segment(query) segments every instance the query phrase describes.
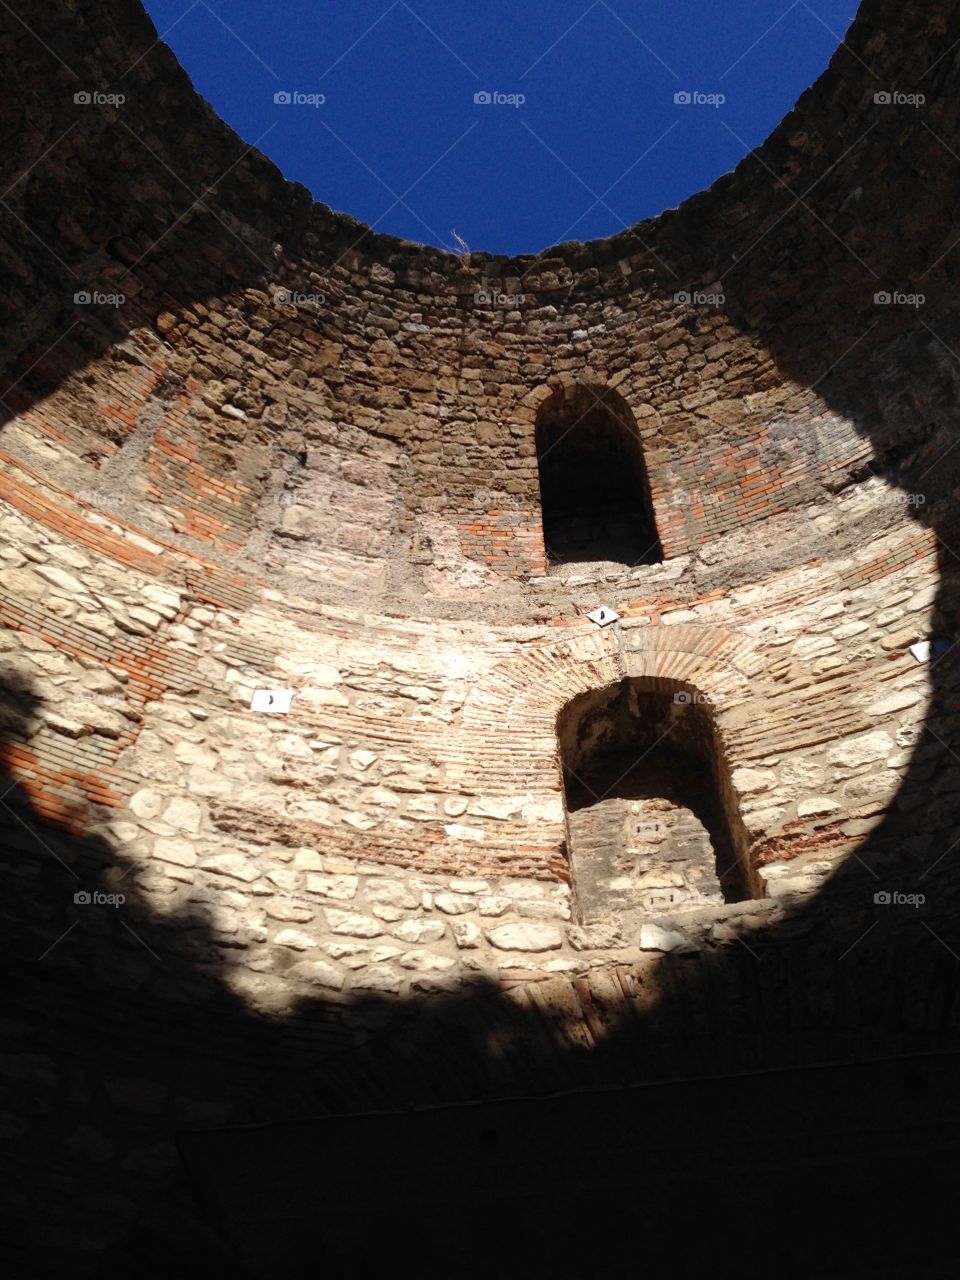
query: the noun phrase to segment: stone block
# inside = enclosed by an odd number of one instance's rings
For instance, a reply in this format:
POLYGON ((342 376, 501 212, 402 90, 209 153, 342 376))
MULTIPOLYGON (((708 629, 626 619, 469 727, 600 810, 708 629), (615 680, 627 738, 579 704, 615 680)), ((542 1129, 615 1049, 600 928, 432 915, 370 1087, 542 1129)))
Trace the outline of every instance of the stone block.
POLYGON ((551 925, 528 922, 505 924, 488 930, 487 937, 491 944, 499 950, 527 952, 540 952, 561 948, 563 940, 559 929, 551 925))

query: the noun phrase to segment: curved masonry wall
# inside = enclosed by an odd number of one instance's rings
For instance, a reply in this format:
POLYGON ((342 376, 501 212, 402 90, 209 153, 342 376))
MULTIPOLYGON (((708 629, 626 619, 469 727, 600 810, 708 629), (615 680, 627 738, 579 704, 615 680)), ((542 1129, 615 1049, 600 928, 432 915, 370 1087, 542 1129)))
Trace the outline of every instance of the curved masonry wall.
MULTIPOLYGON (((934 860, 954 830, 954 768, 936 717, 957 707, 952 659, 918 664, 909 646, 956 635, 951 544, 959 453, 950 454, 957 332, 952 217, 959 186, 939 147, 960 142, 947 4, 868 2, 830 69, 761 150, 699 197, 609 242, 558 246, 530 259, 458 258, 377 235, 311 201, 212 116, 134 2, 77 2, 69 34, 39 15, 35 30, 65 63, 10 19, 4 29, 22 84, 5 105, 16 146, 2 227, 9 265, 0 441, 0 647, 12 884, 43 889, 23 931, 30 955, 77 927, 43 962, 48 998, 73 987, 138 995, 176 1021, 177 1005, 231 999, 255 1018, 289 1020, 300 1068, 362 1043, 397 1010, 483 989, 551 1009, 574 1038, 609 984, 648 1007, 677 979, 669 964, 728 963, 754 933, 789 935, 820 902, 852 943, 875 889, 848 876, 866 857, 883 889, 906 846, 890 815, 925 812, 908 852, 934 860), (744 903, 651 910, 641 935, 577 923, 567 864, 555 720, 573 696, 627 677, 655 677, 710 699, 764 898, 744 903), (639 423, 664 563, 574 565, 546 575, 534 436, 538 407, 561 387, 614 388, 639 423), (926 114, 873 104, 875 85, 923 79, 926 114), (121 109, 74 108, 75 86, 124 82, 129 98, 121 109), (292 687, 290 714, 262 717, 248 710, 254 689, 292 687), (922 319, 873 295, 920 281, 927 299, 922 319), (122 307, 74 305, 79 288, 126 295, 122 307), (126 895, 119 913, 71 898, 92 891, 126 895), (602 603, 622 618, 602 631, 583 616, 602 603), (524 298, 511 312, 486 305, 494 290, 524 298), (22 827, 47 823, 42 861, 22 827), (41 75, 47 87, 39 115, 26 102, 41 75), (695 293, 725 295, 720 307, 682 300, 695 293)), ((239 1055, 229 1106, 150 1091, 153 1067, 128 1063, 104 1083, 86 1046, 70 1068, 118 1114, 168 1108, 205 1124, 245 1114, 262 1069, 239 1055)), ((49 1123, 43 1142, 64 1144, 69 1179, 102 1143, 119 1147, 141 1195, 169 1175, 170 1151, 150 1158, 148 1136, 107 1119, 70 1133, 49 1123)), ((81 1197, 56 1219, 65 1244, 96 1247, 121 1229, 81 1197)), ((38 1082, 61 1089, 60 1053, 30 1040, 38 1082)), ((818 1012, 794 1000, 795 1033, 818 1012)), ((27 997, 19 1015, 28 1038, 37 1011, 27 997)))

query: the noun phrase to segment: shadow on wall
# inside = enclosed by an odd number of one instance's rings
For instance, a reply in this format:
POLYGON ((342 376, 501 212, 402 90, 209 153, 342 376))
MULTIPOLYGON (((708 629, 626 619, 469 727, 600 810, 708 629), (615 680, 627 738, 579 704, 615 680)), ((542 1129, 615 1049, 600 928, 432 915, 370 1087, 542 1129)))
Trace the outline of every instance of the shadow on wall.
MULTIPOLYGON (((107 0, 90 19, 64 23, 54 10, 31 12, 28 30, 9 6, 0 11, 0 33, 12 73, 0 98, 0 119, 8 144, 4 156, 0 223, 5 243, 6 282, 0 301, 0 426, 70 381, 77 416, 108 439, 112 423, 89 393, 81 371, 100 357, 110 356, 120 369, 149 364, 154 351, 124 344, 131 330, 144 330, 155 346, 154 329, 188 311, 195 326, 204 323, 206 301, 257 288, 275 299, 277 278, 301 288, 298 264, 310 258, 322 238, 329 263, 365 237, 344 218, 324 217, 304 188, 286 183, 279 170, 212 116, 137 0, 107 0), (119 106, 75 101, 106 81, 119 106), (177 171, 176 155, 190 155, 189 184, 177 171)), ((245 339, 269 360, 288 361, 302 319, 290 305, 277 308, 275 321, 245 339)), ((194 376, 207 381, 229 377, 229 368, 179 347, 169 364, 168 377, 194 376)), ((251 417, 244 430, 276 429, 251 417)), ((225 434, 231 424, 225 420, 212 425, 225 434)), ((119 424, 116 439, 126 435, 127 425, 119 424)), ((105 453, 88 458, 97 467, 105 453)), ((332 309, 344 300, 330 295, 332 309)))
MULTIPOLYGON (((530 1266, 616 1261, 624 1247, 615 1233, 594 1230, 570 1240, 561 1169, 590 1223, 612 1196, 639 1203, 631 1221, 651 1232, 644 1256, 667 1263, 692 1197, 703 1234, 683 1249, 689 1265, 708 1264, 737 1209, 760 1215, 753 1241, 778 1258, 777 1274, 806 1276, 822 1254, 822 1240, 806 1232, 813 1177, 824 1222, 839 1227, 847 1210, 874 1221, 897 1205, 921 1215, 940 1205, 946 1231, 960 1127, 942 1060, 923 1053, 955 1046, 956 961, 928 930, 951 937, 956 876, 950 863, 921 915, 875 910, 870 866, 896 878, 909 863, 902 846, 864 844, 856 882, 838 881, 775 930, 746 932, 742 946, 657 958, 636 970, 554 982, 528 1001, 480 982, 463 996, 397 1005, 377 998, 300 1000, 279 1017, 257 1010, 255 982, 235 994, 237 938, 216 927, 216 898, 187 888, 162 908, 139 887, 136 863, 105 840, 71 837, 37 825, 26 797, 7 780, 3 799, 5 940, 9 950, 3 1067, 14 1095, 5 1119, 21 1149, 8 1190, 19 1225, 17 1276, 161 1274, 199 1262, 221 1274, 259 1274, 270 1261, 303 1267, 321 1255, 361 1275, 382 1274, 413 1214, 433 1223, 420 1255, 436 1260, 467 1233, 471 1242, 463 1273, 480 1274, 504 1255, 530 1266), (470 1163, 468 1137, 490 1166, 495 1191, 477 1196, 473 1179, 438 1176, 448 1161, 470 1163), (371 1184, 381 1142, 396 1180, 385 1199, 371 1184), (370 1110, 400 1113, 375 1130, 331 1117, 370 1110), (458 1102, 552 1095, 568 1098, 457 1110, 458 1102), (799 1064, 853 1061, 840 1070, 796 1072, 799 1064), (870 1058, 910 1057, 878 1073, 870 1058), (577 1026, 565 991, 581 995, 577 1026), (671 1086, 622 1090, 624 1084, 659 1081, 671 1086), (416 1109, 440 1106, 430 1121, 416 1109)), ((837 1251, 835 1275, 903 1274, 931 1275, 943 1241, 929 1228, 921 1241, 873 1244, 854 1235, 837 1251)), ((3 680, 3 756, 31 730, 40 703, 28 685, 3 680)), ((738 1260, 723 1275, 769 1275, 738 1260)))
MULTIPOLYGON (((854 931, 858 919, 869 933, 834 969, 838 975, 850 960, 882 964, 888 979, 864 972, 858 996, 860 1026, 896 1013, 903 1021, 903 1048, 955 1041, 957 1012, 950 995, 945 1009, 939 1000, 960 977, 960 937, 954 904, 960 885, 960 755, 957 731, 960 696, 960 451, 956 409, 960 380, 960 310, 955 299, 960 257, 952 211, 960 198, 960 123, 956 103, 957 58, 947 31, 956 6, 904 5, 900 72, 925 90, 920 108, 886 110, 885 95, 825 143, 822 180, 802 200, 784 186, 780 205, 744 252, 718 220, 704 230, 712 270, 724 283, 726 314, 775 364, 778 376, 798 389, 787 411, 814 425, 823 412, 840 417, 871 442, 874 457, 860 480, 874 473, 899 489, 911 518, 934 533, 937 546, 937 591, 930 639, 944 642, 929 664, 930 696, 927 717, 899 790, 882 821, 815 900, 795 916, 796 925, 829 930, 841 919, 854 931), (875 914, 868 908, 874 892, 898 890, 927 898, 915 919, 896 931, 885 908, 875 914), (941 985, 924 985, 939 970, 941 985)), ((856 52, 874 65, 881 56, 881 41, 862 42, 856 52)), ((768 179, 758 161, 749 159, 762 183, 768 179)), ((789 145, 807 146, 811 139, 796 136, 789 145)))
MULTIPOLYGON (((540 1003, 479 985, 465 997, 397 1007, 381 1000, 303 1000, 279 1018, 257 1011, 255 986, 239 995, 230 988, 236 944, 216 929, 207 902, 177 900, 163 913, 148 904, 124 849, 38 827, 26 793, 3 781, 5 941, 10 953, 5 1021, 11 1094, 6 1124, 23 1146, 8 1188, 27 1253, 17 1275, 161 1275, 189 1261, 244 1275, 243 1248, 212 1189, 188 1179, 173 1139, 177 1133, 320 1116, 759 1072, 831 1062, 858 1063, 822 1082, 833 1100, 872 1094, 877 1131, 908 1151, 895 1182, 888 1163, 857 1164, 863 1195, 854 1207, 875 1225, 904 1200, 920 1240, 892 1243, 913 1252, 915 1274, 932 1274, 939 1223, 949 1224, 949 1159, 929 1154, 955 1143, 955 1129, 936 1137, 945 1106, 941 1077, 921 1056, 957 1050, 960 860, 960 752, 956 740, 960 649, 952 648, 931 667, 932 695, 927 723, 891 812, 815 899, 791 910, 783 923, 690 955, 653 958, 634 974, 616 974, 605 1005, 597 984, 566 983, 592 1018, 585 1038, 568 1023, 566 997, 540 1003), (919 1106, 928 1147, 921 1154, 891 1120, 908 1099, 919 1106), (920 909, 877 905, 877 891, 926 892, 920 909), (894 1080, 869 1071, 870 1059, 913 1058, 894 1080)), ((957 252, 944 256, 960 183, 920 117, 898 117, 840 159, 808 201, 817 217, 797 205, 741 263, 732 231, 720 220, 703 235, 705 271, 725 276, 729 316, 771 354, 779 370, 872 438, 880 468, 907 493, 928 493, 916 516, 936 531, 941 547, 937 632, 953 640, 958 633, 954 445, 960 319, 948 288, 957 277, 957 252), (923 314, 867 310, 878 280, 909 280, 927 273, 929 304, 923 314), (852 224, 855 212, 885 208, 882 240, 852 224), (836 235, 830 217, 859 189, 836 235), (889 156, 902 165, 895 198, 889 156)), ((96 158, 96 125, 89 135, 84 192, 65 166, 44 166, 26 179, 40 236, 56 241, 58 211, 68 207, 94 240, 134 265, 153 238, 162 240, 137 305, 147 317, 174 279, 198 293, 259 281, 263 269, 240 252, 215 264, 207 254, 215 217, 201 206, 172 231, 162 217, 130 238, 100 225, 108 209, 128 207, 127 178, 96 158)), ((15 354, 34 369, 5 400, 12 413, 122 338, 127 320, 112 316, 44 351, 44 335, 69 328, 74 281, 51 263, 42 272, 45 302, 29 311, 32 338, 20 329, 15 354)), ((458 1208, 465 1273, 485 1252, 541 1262, 566 1257, 576 1205, 508 1200, 458 1208)), ((707 1254, 724 1249, 740 1201, 725 1188, 699 1186, 690 1168, 675 1181, 682 1204, 640 1219, 645 1257, 697 1255, 690 1225, 707 1227, 707 1254)), ((793 1157, 752 1149, 757 1179, 746 1212, 751 1225, 783 1213, 796 1251, 756 1274, 808 1275, 818 1256, 818 1204, 805 1224, 780 1199, 816 1202, 793 1157)), ((846 1253, 822 1275, 896 1274, 889 1235, 867 1239, 850 1220, 846 1253)), ((273 1205, 276 1259, 302 1265, 319 1260, 309 1219, 288 1228, 283 1204, 273 1205)), ((3 686, 5 747, 21 742, 38 708, 33 690, 10 681, 3 686)), ((949 57, 930 79, 941 91, 931 128, 960 151, 949 57)), ((692 1086, 676 1116, 678 1149, 691 1149, 714 1129, 692 1086)), ((590 1201, 591 1259, 623 1251, 623 1234, 609 1223, 610 1205, 590 1201)), ((767 1087, 753 1125, 771 1144, 791 1105, 791 1090, 767 1087)), ((385 1237, 369 1230, 354 1275, 376 1256, 408 1248, 412 1209, 385 1237)), ((274 194, 248 190, 239 168, 220 188, 230 204, 266 214, 274 194)), ((565 1132, 530 1107, 526 1121, 540 1150, 568 1157, 565 1132)), ((835 1171, 856 1143, 850 1131, 822 1129, 823 1158, 835 1171)), ((306 195, 282 232, 287 253, 295 253, 306 219, 306 195)), ((178 213, 189 200, 159 165, 152 174, 178 213)), ((132 31, 116 33, 133 48, 144 43, 143 18, 131 7, 132 31)), ((416 1246, 429 1255, 446 1234, 427 1223, 416 1246)), ((642 1120, 647 1092, 624 1094, 623 1108, 642 1120)), ((445 1221, 437 1188, 422 1186, 422 1203, 445 1221)), ((30 45, 29 56, 50 75, 50 60, 30 45)), ((454 1121, 436 1140, 457 1146, 454 1121)), ((229 164, 210 157, 211 181, 229 164)), ((55 82, 64 90, 74 82, 54 68, 55 82)), ((188 146, 200 119, 184 123, 188 146)))

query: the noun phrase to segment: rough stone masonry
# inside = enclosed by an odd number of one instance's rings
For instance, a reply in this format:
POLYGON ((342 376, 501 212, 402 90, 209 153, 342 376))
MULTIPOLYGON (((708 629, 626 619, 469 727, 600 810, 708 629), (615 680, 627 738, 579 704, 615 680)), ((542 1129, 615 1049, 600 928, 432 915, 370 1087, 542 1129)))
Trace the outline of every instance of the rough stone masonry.
POLYGON ((14 82, 5 93, 4 285, 0 449, 0 657, 5 885, 0 901, 18 957, 2 1067, 13 1089, 4 1127, 25 1145, 24 1176, 5 1190, 16 1210, 41 1208, 51 1258, 95 1257, 176 1185, 172 1132, 369 1102, 486 1096, 516 1084, 535 1060, 538 1087, 614 1072, 614 1045, 641 1043, 623 1072, 653 1079, 713 1070, 833 1056, 841 1028, 858 1028, 857 1054, 896 1048, 878 991, 909 982, 941 1011, 911 1034, 946 1038, 956 1019, 945 978, 960 787, 952 726, 957 709, 957 347, 955 218, 960 176, 940 145, 960 148, 952 4, 868 0, 829 69, 758 152, 681 208, 605 242, 557 245, 533 257, 457 256, 376 234, 311 199, 212 115, 134 0, 72 0, 69 27, 43 5, 26 27, 0 14, 14 82), (640 445, 659 560, 550 562, 544 542, 536 428, 586 400, 614 409, 640 445), (606 811, 570 807, 557 721, 578 697, 621 687, 664 699, 670 724, 704 724, 699 768, 739 866, 739 892, 725 892, 716 833, 690 795, 613 797, 606 811), (448 1026, 451 1057, 407 1078, 399 1065, 410 1026, 448 1026), (875 103, 875 87, 925 72, 926 113, 875 103), (112 85, 133 60, 123 106, 75 107, 74 84, 112 85), (923 276, 924 318, 873 299, 923 276), (589 886, 570 852, 584 814, 594 813, 589 886), (288 714, 257 715, 250 700, 258 689, 292 689, 288 714), (123 306, 74 304, 79 287, 125 297, 123 306), (602 629, 585 616, 604 604, 620 621, 602 629), (722 307, 681 299, 723 292, 722 307), (478 300, 523 295, 511 310, 478 300))

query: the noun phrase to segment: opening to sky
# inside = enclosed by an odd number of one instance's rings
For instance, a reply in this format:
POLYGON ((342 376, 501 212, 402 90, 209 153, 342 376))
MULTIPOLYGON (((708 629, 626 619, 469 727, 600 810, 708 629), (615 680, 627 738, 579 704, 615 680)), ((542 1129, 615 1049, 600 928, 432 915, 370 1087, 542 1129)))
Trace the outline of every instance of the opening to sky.
POLYGON ((763 141, 825 69, 856 14, 856 0, 570 0, 536 4, 512 0, 349 0, 145 0, 148 12, 197 88, 222 118, 317 199, 384 232, 432 245, 505 253, 535 252, 558 242, 606 237, 673 206, 711 184, 763 141))

